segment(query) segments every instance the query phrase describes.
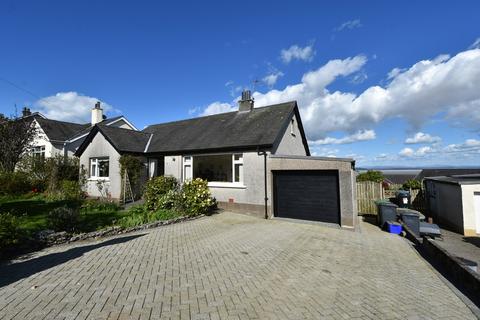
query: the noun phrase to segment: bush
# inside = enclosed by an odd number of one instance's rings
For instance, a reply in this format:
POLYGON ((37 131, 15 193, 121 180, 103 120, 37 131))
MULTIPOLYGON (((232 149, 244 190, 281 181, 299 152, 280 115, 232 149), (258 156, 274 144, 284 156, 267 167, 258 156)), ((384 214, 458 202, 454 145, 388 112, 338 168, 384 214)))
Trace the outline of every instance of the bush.
POLYGON ((76 208, 72 208, 66 206, 60 207, 55 209, 48 214, 47 218, 47 222, 50 228, 56 231, 61 231, 74 232, 77 228, 79 222, 80 216, 79 210, 76 208))
POLYGON ((413 189, 421 189, 422 187, 422 185, 420 181, 413 179, 409 179, 402 185, 402 189, 406 190, 413 189))
POLYGON ((216 205, 216 201, 211 196, 210 189, 209 191, 207 181, 197 178, 195 180, 188 181, 183 184, 182 191, 183 208, 188 215, 192 215, 194 216, 202 214, 206 214, 210 212, 216 205))
POLYGON ((133 227, 157 221, 169 220, 181 216, 177 211, 171 210, 160 209, 152 212, 147 210, 144 206, 134 206, 129 209, 128 215, 120 219, 118 222, 119 225, 125 228, 133 227))
POLYGON ((166 194, 172 191, 174 192, 178 190, 178 181, 173 177, 158 176, 148 181, 145 187, 144 196, 146 209, 150 211, 155 211, 161 208, 162 203, 169 202, 170 199, 165 198, 166 194))
POLYGON ((384 178, 383 174, 381 171, 369 170, 366 172, 361 173, 357 176, 357 180, 358 182, 365 181, 371 181, 380 183, 383 182, 384 178))
POLYGON ((113 212, 117 211, 121 208, 120 207, 117 203, 109 201, 103 201, 95 200, 91 199, 93 200, 85 200, 81 206, 81 210, 85 212, 102 211, 106 211, 113 212))
POLYGON ((118 222, 119 225, 125 228, 132 227, 140 225, 147 223, 148 219, 148 212, 144 206, 140 205, 141 206, 132 206, 128 211, 128 215, 120 219, 118 222))
POLYGON ((15 245, 21 240, 22 236, 21 231, 19 227, 19 223, 16 217, 9 213, 0 213, 0 251, 15 245))
POLYGON ((80 170, 79 165, 79 160, 76 158, 65 157, 61 155, 57 155, 50 158, 41 158, 30 156, 23 157, 18 165, 18 170, 28 175, 33 186, 40 191, 48 190, 51 192, 58 192, 62 187, 62 182, 66 180, 71 181, 79 181, 79 174, 80 170))
POLYGON ((0 173, 0 195, 21 195, 32 191, 32 186, 28 175, 24 173, 20 172, 15 172, 9 173, 3 172, 5 173, 0 173))
MULTIPOLYGON (((123 182, 125 172, 127 172, 132 189, 134 193, 137 193, 140 179, 141 173, 144 166, 141 160, 137 157, 129 155, 122 155, 119 160, 121 176, 123 182)), ((136 194, 134 195, 135 199, 137 194, 136 194)))
POLYGON ((47 191, 47 199, 50 201, 80 201, 84 199, 85 195, 78 182, 76 181, 63 180, 60 184, 60 189, 52 191, 47 191))

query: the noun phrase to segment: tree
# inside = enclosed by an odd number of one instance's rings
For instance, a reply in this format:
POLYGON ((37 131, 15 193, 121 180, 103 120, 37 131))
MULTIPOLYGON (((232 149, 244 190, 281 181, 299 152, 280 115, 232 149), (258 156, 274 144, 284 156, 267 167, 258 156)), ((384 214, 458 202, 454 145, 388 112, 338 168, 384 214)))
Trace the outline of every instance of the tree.
POLYGON ((357 181, 371 181, 381 183, 384 179, 383 173, 379 171, 372 170, 368 170, 367 172, 360 173, 357 177, 357 181))
POLYGON ((34 140, 37 135, 37 129, 34 122, 30 119, 24 119, 17 117, 8 118, 3 116, 0 120, 0 171, 9 172, 13 172, 22 155, 26 154, 30 149, 34 140))
POLYGON ((422 186, 421 182, 415 179, 408 179, 402 186, 402 187, 404 190, 415 189, 421 189, 422 187, 422 186))

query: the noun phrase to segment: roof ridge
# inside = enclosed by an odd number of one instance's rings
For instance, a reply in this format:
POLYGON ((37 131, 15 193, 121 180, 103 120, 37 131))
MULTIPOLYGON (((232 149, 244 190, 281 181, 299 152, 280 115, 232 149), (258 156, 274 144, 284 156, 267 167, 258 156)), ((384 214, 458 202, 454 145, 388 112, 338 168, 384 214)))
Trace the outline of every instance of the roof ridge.
MULTIPOLYGON (((144 130, 154 126, 164 125, 178 123, 200 119, 201 119, 218 116, 222 115, 226 115, 236 113, 238 113, 238 109, 237 111, 232 111, 228 112, 218 113, 210 115, 196 117, 179 120, 177 120, 165 122, 154 124, 149 125, 141 131, 143 132, 144 130)), ((255 110, 268 108, 277 106, 282 105, 286 105, 294 103, 296 103, 296 100, 292 100, 286 102, 275 104, 258 107, 256 107, 251 111, 255 110)))

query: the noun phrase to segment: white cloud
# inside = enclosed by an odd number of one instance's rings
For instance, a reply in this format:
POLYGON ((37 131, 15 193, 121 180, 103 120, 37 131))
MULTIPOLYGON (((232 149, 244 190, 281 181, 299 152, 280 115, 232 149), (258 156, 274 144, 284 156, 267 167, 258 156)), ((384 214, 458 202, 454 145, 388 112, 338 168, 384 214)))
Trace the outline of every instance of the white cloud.
POLYGON ((472 49, 480 49, 480 37, 476 39, 469 48, 472 49))
POLYGON ((307 46, 302 48, 297 45, 292 45, 290 48, 281 50, 281 60, 285 63, 289 63, 293 60, 312 61, 315 54, 315 52, 312 45, 307 46))
POLYGON ((323 147, 318 149, 312 150, 311 155, 314 156, 333 157, 337 157, 337 155, 339 152, 339 150, 337 149, 332 149, 327 147, 323 147))
POLYGON ((406 139, 405 142, 406 144, 410 144, 429 143, 437 143, 441 141, 442 140, 440 137, 436 136, 432 136, 429 134, 421 132, 418 132, 412 137, 406 139))
POLYGON ((265 76, 262 80, 268 85, 266 86, 272 87, 275 85, 279 78, 283 76, 284 74, 280 71, 275 71, 265 76))
POLYGON ((309 141, 309 145, 319 145, 342 144, 348 144, 361 141, 365 141, 372 140, 376 138, 376 134, 374 130, 361 130, 351 135, 346 136, 342 138, 338 138, 328 137, 314 141, 309 141))
POLYGON ((361 21, 358 19, 353 19, 355 20, 350 20, 343 23, 339 26, 334 29, 335 31, 339 32, 345 30, 351 30, 353 29, 362 27, 361 21))
POLYGON ((221 113, 229 112, 237 110, 237 107, 235 107, 228 103, 215 102, 211 104, 199 115, 204 116, 221 113))
POLYGON ((464 157, 474 155, 480 155, 480 140, 472 139, 468 139, 461 143, 456 144, 452 144, 445 146, 436 145, 428 146, 424 146, 419 148, 415 150, 411 148, 405 148, 400 151, 398 155, 403 158, 423 158, 423 159, 431 157, 437 158, 441 155, 443 159, 448 156, 453 157, 458 160, 459 157, 464 157))
POLYGON ((42 98, 35 103, 35 109, 43 114, 48 118, 58 120, 82 123, 90 122, 91 118, 91 110, 97 101, 101 101, 104 112, 114 111, 118 113, 118 110, 114 110, 113 107, 97 98, 84 95, 71 91, 73 92, 60 92, 54 95, 42 98))
POLYGON ((415 151, 413 149, 409 148, 406 148, 402 149, 399 153, 400 156, 405 157, 412 157, 415 153, 415 151))
MULTIPOLYGON (((294 100, 298 102, 307 136, 311 140, 323 139, 328 132, 343 131, 351 134, 359 130, 364 130, 386 119, 395 118, 403 118, 415 129, 434 116, 446 114, 446 119, 451 122, 460 122, 463 127, 470 126, 477 128, 480 121, 480 55, 480 48, 461 52, 451 58, 443 55, 431 60, 423 60, 402 71, 396 72, 386 86, 374 85, 359 94, 340 91, 329 91, 327 87, 340 77, 352 75, 360 71, 367 61, 366 57, 361 55, 344 59, 331 60, 319 68, 304 74, 300 82, 286 86, 283 90, 270 90, 264 93, 254 92, 255 106, 264 106, 294 100)), ((236 109, 227 104, 226 110, 236 109)))

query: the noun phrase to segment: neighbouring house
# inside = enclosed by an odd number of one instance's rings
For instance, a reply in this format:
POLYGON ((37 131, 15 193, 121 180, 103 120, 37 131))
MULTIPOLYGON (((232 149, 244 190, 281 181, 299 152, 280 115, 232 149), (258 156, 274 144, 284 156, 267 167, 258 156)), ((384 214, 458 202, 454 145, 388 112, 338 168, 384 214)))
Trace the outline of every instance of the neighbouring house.
POLYGON ((403 169, 399 170, 381 170, 384 176, 384 180, 383 182, 384 186, 391 187, 400 186, 402 185, 407 181, 411 179, 415 179, 418 174, 419 174, 421 170, 408 170, 403 169))
POLYGON ((37 128, 38 132, 37 136, 33 142, 31 151, 32 155, 47 158, 52 157, 56 155, 60 155, 72 157, 76 151, 95 124, 101 124, 106 126, 117 127, 132 130, 137 130, 134 125, 129 122, 124 116, 119 116, 112 118, 106 118, 98 101, 91 113, 91 122, 82 124, 48 119, 39 112, 32 113, 29 108, 25 107, 22 112, 22 119, 26 119, 31 118, 37 128))
POLYGON ((241 211, 260 215, 313 220, 339 224, 345 227, 354 227, 356 215, 354 159, 311 157, 296 101, 255 108, 249 91, 244 91, 237 111, 173 122, 152 125, 139 132, 105 125, 101 123, 95 125, 76 152, 81 164, 88 172, 87 193, 93 197, 102 195, 98 189, 99 181, 102 185, 102 193, 106 190, 111 198, 120 200, 125 185, 121 179, 119 161, 121 155, 128 154, 139 156, 145 166, 144 179, 161 175, 176 177, 180 182, 199 177, 207 180, 211 191, 221 207, 234 211, 241 211))
POLYGON ((431 177, 449 176, 458 175, 480 174, 480 168, 428 168, 430 169, 425 169, 421 170, 415 178, 417 180, 421 182, 426 178, 431 177))
POLYGON ((424 179, 425 195, 427 209, 435 221, 451 230, 462 234, 466 236, 480 236, 480 174, 472 174, 470 175, 458 175, 435 177, 429 177, 424 179))

